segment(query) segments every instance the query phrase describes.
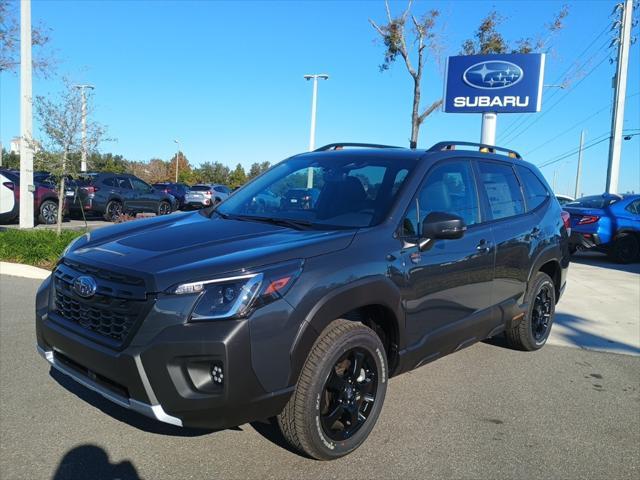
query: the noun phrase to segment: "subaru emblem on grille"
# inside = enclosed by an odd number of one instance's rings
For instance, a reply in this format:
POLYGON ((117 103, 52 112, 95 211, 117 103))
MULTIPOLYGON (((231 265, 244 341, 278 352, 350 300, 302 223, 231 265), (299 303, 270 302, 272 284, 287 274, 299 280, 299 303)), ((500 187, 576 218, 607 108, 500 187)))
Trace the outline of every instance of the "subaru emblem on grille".
POLYGON ((75 279, 73 284, 73 288, 76 294, 84 298, 88 298, 94 295, 97 289, 97 285, 93 277, 89 276, 80 276, 75 279))

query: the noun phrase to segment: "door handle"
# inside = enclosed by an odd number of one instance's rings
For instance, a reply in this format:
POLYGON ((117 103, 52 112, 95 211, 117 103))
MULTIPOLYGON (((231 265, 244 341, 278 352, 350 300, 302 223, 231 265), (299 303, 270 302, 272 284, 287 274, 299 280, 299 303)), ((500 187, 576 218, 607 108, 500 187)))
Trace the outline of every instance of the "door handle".
POLYGON ((490 242, 487 241, 483 239, 482 238, 476 247, 476 250, 480 252, 487 253, 490 251, 491 246, 490 242))

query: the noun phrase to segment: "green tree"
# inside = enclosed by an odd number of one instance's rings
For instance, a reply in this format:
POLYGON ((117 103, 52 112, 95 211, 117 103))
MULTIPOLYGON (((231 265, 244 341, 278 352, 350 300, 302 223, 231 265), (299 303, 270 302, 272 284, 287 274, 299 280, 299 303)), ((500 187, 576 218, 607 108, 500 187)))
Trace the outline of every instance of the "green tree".
POLYGON ((230 173, 229 177, 228 184, 231 188, 236 188, 243 185, 247 181, 247 177, 244 169, 240 163, 238 163, 234 170, 230 173))
MULTIPOLYGON (((59 180, 58 191, 58 204, 63 205, 65 176, 77 172, 77 163, 72 161, 71 155, 77 157, 82 145, 81 137, 82 127, 82 104, 79 92, 71 84, 66 83, 65 88, 56 99, 52 99, 41 96, 37 96, 34 101, 35 115, 40 125, 40 130, 44 138, 44 142, 38 142, 31 139, 26 139, 33 147, 38 146, 38 153, 33 160, 38 167, 50 172, 59 180)), ((86 133, 86 146, 88 152, 94 152, 100 143, 106 140, 106 127, 92 120, 87 111, 86 133)), ((62 214, 57 215, 57 233, 61 232, 62 214)))
POLYGON ((254 162, 250 167, 249 171, 247 175, 247 180, 250 180, 256 177, 261 174, 262 171, 261 164, 257 162, 254 162))
POLYGON ((511 43, 505 39, 503 35, 498 31, 498 27, 504 22, 505 18, 496 11, 492 10, 481 20, 480 24, 473 37, 464 41, 460 54, 464 55, 487 54, 520 53, 531 53, 535 51, 543 51, 547 49, 553 36, 564 27, 564 22, 569 13, 569 8, 565 5, 555 14, 550 23, 544 25, 542 33, 534 37, 525 37, 518 39, 511 43))
POLYGON ((176 155, 178 158, 178 182, 191 183, 193 179, 193 174, 191 166, 186 156, 181 152, 177 152, 169 161, 169 173, 168 171, 169 178, 166 180, 173 182, 177 179, 175 174, 176 170, 176 155))
POLYGON ((219 162, 205 162, 195 170, 195 181, 202 183, 214 183, 227 185, 229 184, 230 168, 219 162))
POLYGON ((12 152, 8 152, 4 147, 2 150, 2 160, 1 164, 3 168, 12 169, 20 169, 20 157, 19 153, 12 152))
POLYGON ((442 99, 435 100, 427 107, 421 111, 421 83, 423 76, 426 51, 437 52, 439 47, 435 30, 436 20, 440 14, 438 10, 431 10, 419 18, 411 13, 412 0, 409 1, 405 10, 400 16, 394 17, 391 12, 388 0, 385 0, 387 23, 378 25, 374 20, 369 19, 370 23, 382 39, 385 47, 384 61, 379 67, 382 72, 387 71, 399 56, 403 59, 406 68, 412 79, 413 87, 413 98, 411 114, 411 128, 410 147, 416 149, 420 128, 425 119, 442 104, 442 99), (412 25, 411 31, 407 32, 406 25, 410 21, 412 25), (415 67, 413 60, 418 61, 415 67))

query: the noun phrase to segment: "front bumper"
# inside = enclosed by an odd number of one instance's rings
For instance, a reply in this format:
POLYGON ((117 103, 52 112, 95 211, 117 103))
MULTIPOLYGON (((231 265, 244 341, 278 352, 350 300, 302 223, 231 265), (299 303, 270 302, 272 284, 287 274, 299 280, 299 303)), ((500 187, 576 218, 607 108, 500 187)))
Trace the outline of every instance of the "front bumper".
POLYGON ((141 414, 165 423, 177 426, 183 426, 182 420, 166 413, 160 404, 153 405, 136 400, 132 398, 127 398, 112 391, 102 385, 96 380, 84 375, 56 356, 55 352, 51 350, 46 351, 37 345, 37 352, 56 370, 68 376, 80 384, 99 394, 105 398, 120 406, 137 412, 141 414))
POLYGON ((120 406, 172 425, 207 428, 226 428, 259 419, 277 415, 288 401, 293 387, 268 392, 256 374, 252 359, 249 320, 236 320, 186 323, 193 301, 175 296, 159 296, 138 326, 132 338, 120 347, 115 348, 98 340, 95 335, 85 335, 79 328, 72 328, 50 308, 50 294, 55 288, 46 280, 36 296, 36 334, 38 351, 52 367, 120 406), (217 366, 224 376, 223 382, 216 382, 211 372, 217 366))

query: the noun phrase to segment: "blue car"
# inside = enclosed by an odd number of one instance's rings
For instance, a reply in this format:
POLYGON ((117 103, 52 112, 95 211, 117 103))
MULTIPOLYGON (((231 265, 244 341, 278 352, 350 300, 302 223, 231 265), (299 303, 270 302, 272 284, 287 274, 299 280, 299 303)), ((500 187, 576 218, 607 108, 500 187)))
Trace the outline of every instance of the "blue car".
POLYGON ((593 249, 605 252, 615 261, 621 263, 630 263, 640 259, 640 195, 628 195, 605 194, 601 195, 583 197, 565 205, 564 208, 570 215, 571 234, 570 239, 570 249, 573 253, 578 250, 593 249))

